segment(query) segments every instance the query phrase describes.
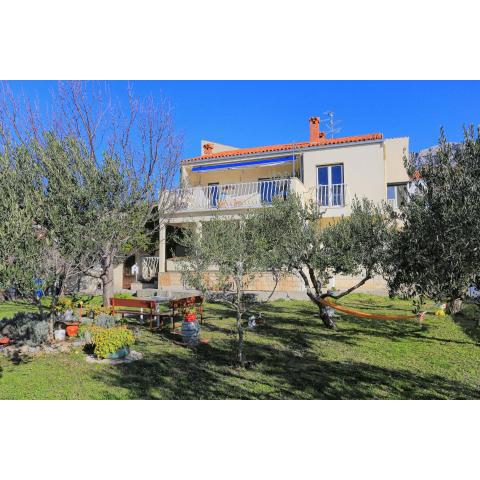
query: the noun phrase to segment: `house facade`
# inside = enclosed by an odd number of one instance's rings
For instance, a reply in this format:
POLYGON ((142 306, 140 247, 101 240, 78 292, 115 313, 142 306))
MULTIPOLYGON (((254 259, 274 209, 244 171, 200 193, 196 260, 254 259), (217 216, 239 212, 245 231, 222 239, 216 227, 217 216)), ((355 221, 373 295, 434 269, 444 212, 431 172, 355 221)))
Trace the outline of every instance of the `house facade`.
MULTIPOLYGON (((183 160, 181 167, 181 187, 178 191, 179 202, 175 211, 161 230, 158 259, 143 260, 143 269, 150 262, 148 276, 152 276, 152 267, 158 275, 158 289, 178 291, 188 287, 182 283, 178 265, 184 253, 181 246, 172 242, 172 236, 186 226, 206 221, 219 213, 233 218, 240 213, 270 204, 274 196, 295 192, 304 199, 316 201, 325 209, 324 222, 332 218, 350 214, 353 196, 366 197, 378 203, 386 201, 396 208, 403 200, 409 178, 402 159, 409 154, 408 137, 386 138, 380 133, 334 138, 328 138, 320 129, 320 118, 314 117, 309 119, 308 141, 302 142, 246 148, 239 148, 210 141, 201 141, 201 155, 183 160)), ((276 289, 280 292, 301 292, 304 288, 299 280, 292 276, 282 280, 276 289)), ((248 288, 252 290, 270 290, 272 283, 270 275, 266 273, 257 277, 248 288)), ((364 288, 372 290, 382 287, 381 279, 374 279, 364 288)), ((338 278, 334 281, 339 289, 351 282, 351 278, 338 278)))

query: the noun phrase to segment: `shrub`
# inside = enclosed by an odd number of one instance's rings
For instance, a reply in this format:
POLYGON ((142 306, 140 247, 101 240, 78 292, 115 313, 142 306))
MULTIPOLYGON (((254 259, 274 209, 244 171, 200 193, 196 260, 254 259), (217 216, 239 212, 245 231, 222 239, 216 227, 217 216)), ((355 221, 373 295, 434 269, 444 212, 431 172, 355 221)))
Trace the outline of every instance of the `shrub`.
POLYGON ((103 314, 109 315, 110 314, 112 310, 110 306, 103 307, 103 306, 98 305, 94 305, 89 307, 88 312, 93 315, 94 319, 95 318, 100 315, 103 314))
POLYGON ((57 313, 64 313, 68 310, 73 310, 73 302, 71 299, 67 297, 62 296, 58 298, 58 301, 56 306, 55 309, 57 313))
POLYGON ((115 326, 116 322, 116 320, 114 316, 103 313, 102 313, 98 315, 94 321, 94 324, 99 327, 106 328, 111 328, 115 326))
POLYGON ((91 339, 90 343, 94 343, 94 352, 97 357, 102 358, 106 358, 110 354, 115 352, 121 348, 131 346, 135 341, 135 337, 133 333, 125 327, 123 326, 108 328, 104 328, 96 326, 86 327, 82 327, 82 333, 85 339, 87 339, 85 335, 91 335, 91 339))
POLYGON ((48 322, 42 318, 40 314, 36 313, 32 313, 20 312, 10 319, 5 318, 0 321, 0 334, 7 336, 16 343, 29 345, 30 346, 37 346, 45 343, 48 339, 48 322))
POLYGON ((127 293, 116 293, 118 294, 114 294, 114 298, 123 299, 131 299, 135 297, 131 294, 127 293))

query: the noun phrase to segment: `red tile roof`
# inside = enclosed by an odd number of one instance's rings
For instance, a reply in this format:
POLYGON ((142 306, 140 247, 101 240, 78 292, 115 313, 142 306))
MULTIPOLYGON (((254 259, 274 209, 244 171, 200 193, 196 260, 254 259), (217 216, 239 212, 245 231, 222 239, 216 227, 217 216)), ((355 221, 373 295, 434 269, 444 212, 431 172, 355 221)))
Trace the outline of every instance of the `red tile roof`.
POLYGON ((183 160, 182 163, 188 163, 196 161, 227 157, 231 157, 247 155, 258 153, 266 153, 286 150, 299 149, 318 146, 333 145, 347 143, 363 142, 375 140, 379 140, 383 138, 383 134, 379 133, 370 134, 335 138, 323 138, 318 142, 311 143, 309 142, 301 142, 285 144, 281 144, 248 148, 244 148, 204 155, 183 160))

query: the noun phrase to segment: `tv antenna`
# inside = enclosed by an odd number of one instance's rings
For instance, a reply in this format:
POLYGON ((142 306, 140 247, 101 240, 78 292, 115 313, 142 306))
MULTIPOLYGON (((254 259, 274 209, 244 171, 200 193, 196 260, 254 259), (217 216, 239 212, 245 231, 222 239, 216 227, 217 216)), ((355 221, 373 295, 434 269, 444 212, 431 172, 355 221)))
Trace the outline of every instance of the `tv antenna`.
POLYGON ((326 123, 326 127, 327 131, 330 136, 330 138, 333 138, 335 134, 341 131, 341 127, 338 127, 342 120, 335 120, 334 115, 335 117, 335 112, 331 111, 324 112, 324 114, 328 117, 325 121, 326 123))

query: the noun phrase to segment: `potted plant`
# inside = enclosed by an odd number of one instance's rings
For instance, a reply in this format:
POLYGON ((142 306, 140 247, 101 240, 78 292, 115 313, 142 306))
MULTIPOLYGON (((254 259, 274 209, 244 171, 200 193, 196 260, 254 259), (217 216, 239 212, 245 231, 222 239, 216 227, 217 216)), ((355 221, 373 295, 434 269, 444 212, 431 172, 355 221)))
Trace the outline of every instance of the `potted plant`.
POLYGON ((197 317, 196 308, 193 306, 189 307, 186 307, 183 311, 184 317, 184 321, 187 322, 192 322, 196 321, 197 317))
POLYGON ((93 352, 98 358, 118 359, 127 356, 130 351, 130 347, 135 341, 135 336, 127 327, 121 326, 108 328, 91 325, 82 325, 81 335, 94 347, 93 352))
POLYGON ((197 315, 195 307, 191 306, 192 307, 186 307, 183 311, 184 319, 182 323, 181 333, 183 341, 185 344, 194 346, 198 344, 199 340, 200 327, 197 320, 197 315))

